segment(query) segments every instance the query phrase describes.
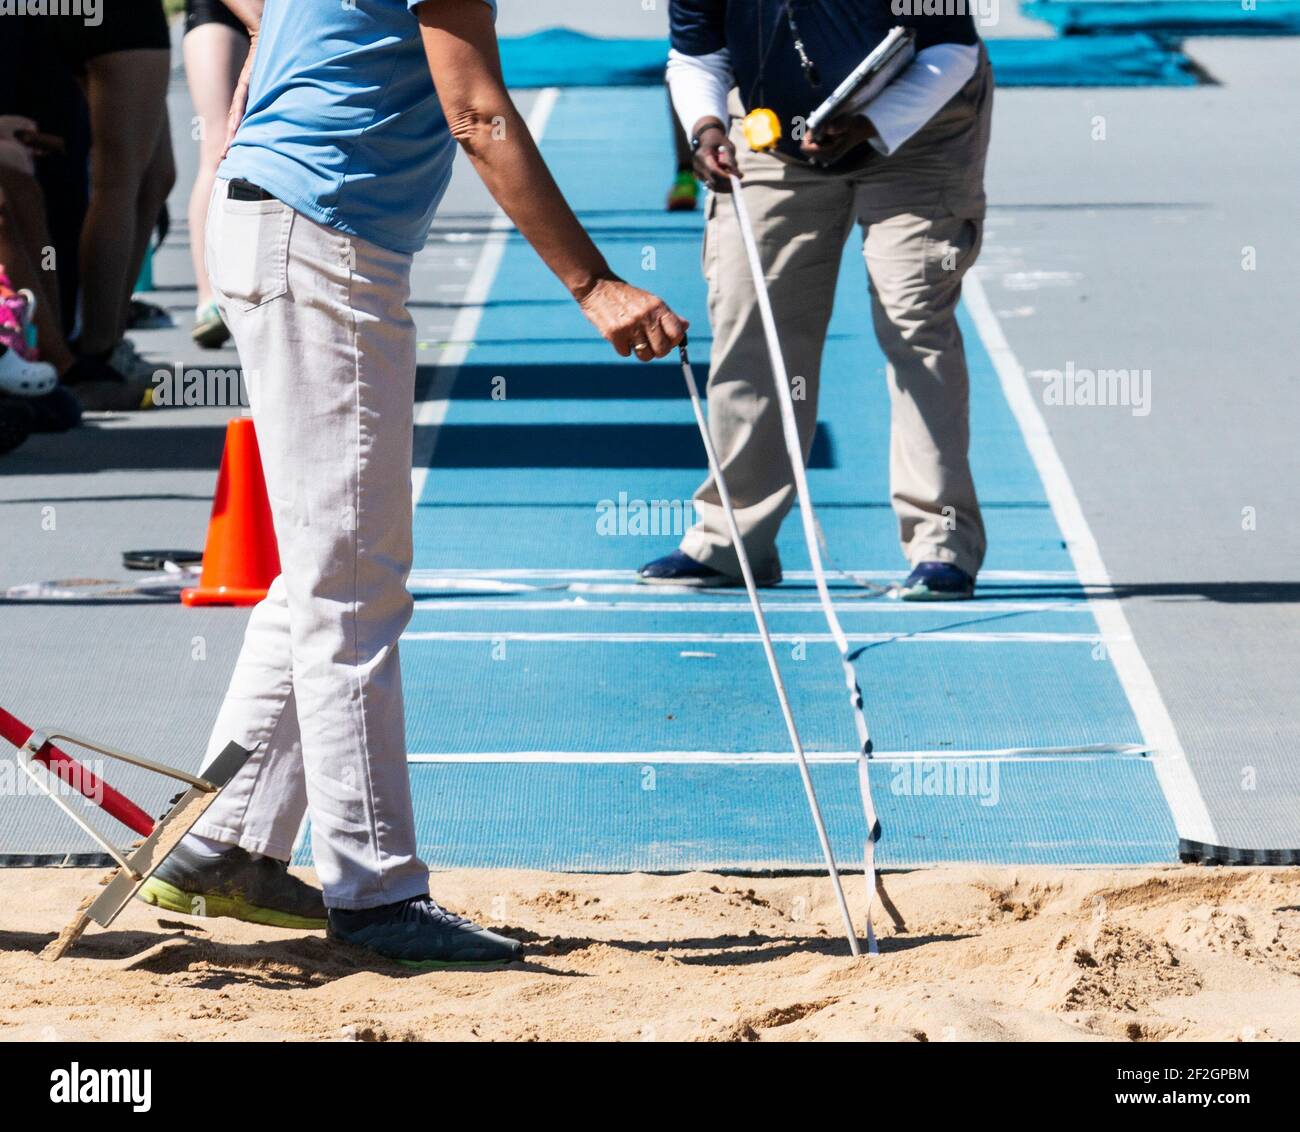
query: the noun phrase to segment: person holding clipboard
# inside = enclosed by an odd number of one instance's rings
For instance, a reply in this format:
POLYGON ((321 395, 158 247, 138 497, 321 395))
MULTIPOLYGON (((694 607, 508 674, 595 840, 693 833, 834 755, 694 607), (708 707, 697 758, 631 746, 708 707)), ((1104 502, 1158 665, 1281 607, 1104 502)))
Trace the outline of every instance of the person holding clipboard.
MULTIPOLYGON (((820 364, 845 242, 856 225, 863 241, 876 337, 887 359, 892 410, 891 497, 911 574, 895 593, 908 601, 969 598, 985 553, 985 533, 968 458, 968 374, 956 313, 962 279, 979 252, 985 208, 984 167, 990 129, 994 77, 971 15, 924 15, 907 0, 672 0, 668 81, 678 116, 692 140, 697 174, 715 194, 708 201, 704 257, 714 341, 708 389, 710 425, 737 508, 740 529, 760 583, 781 580, 776 535, 795 498, 755 293, 734 211, 716 197, 731 190, 730 175, 740 176, 764 265, 788 372, 804 380, 796 406, 806 456, 816 423, 820 364), (853 75, 892 34, 906 53, 873 88, 853 75), (743 118, 755 110, 770 110, 779 139, 766 151, 746 142, 743 118)), ((739 584, 739 567, 715 487, 707 478, 694 497, 697 520, 676 551, 641 568, 642 582, 710 586, 739 584)))

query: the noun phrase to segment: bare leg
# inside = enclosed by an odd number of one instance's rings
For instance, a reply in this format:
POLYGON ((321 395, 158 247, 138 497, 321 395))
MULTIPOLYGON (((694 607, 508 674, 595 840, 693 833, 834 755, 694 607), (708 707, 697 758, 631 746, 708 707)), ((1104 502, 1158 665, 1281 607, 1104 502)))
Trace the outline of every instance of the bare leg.
POLYGON ((225 137, 226 121, 238 77, 248 51, 248 40, 234 29, 219 23, 200 25, 184 37, 183 50, 189 88, 198 119, 199 167, 189 204, 189 230, 199 306, 206 305, 212 297, 206 266, 204 240, 209 200, 225 137))
POLYGON ((164 106, 163 127, 158 136, 153 154, 145 171, 138 200, 135 229, 135 243, 132 249, 131 269, 128 275, 122 297, 121 324, 124 331, 130 320, 130 305, 135 283, 143 265, 162 209, 175 183, 176 173, 167 114, 164 106))
MULTIPOLYGON (((150 229, 157 215, 156 207, 142 236, 138 231, 145 208, 146 177, 152 172, 155 177, 166 171, 159 157, 159 136, 165 129, 170 52, 150 49, 116 52, 89 60, 86 86, 92 127, 92 192, 80 244, 82 275, 82 349, 89 353, 107 353, 125 334, 128 294, 140 270, 150 229)), ((169 143, 166 163, 171 164, 169 143)))

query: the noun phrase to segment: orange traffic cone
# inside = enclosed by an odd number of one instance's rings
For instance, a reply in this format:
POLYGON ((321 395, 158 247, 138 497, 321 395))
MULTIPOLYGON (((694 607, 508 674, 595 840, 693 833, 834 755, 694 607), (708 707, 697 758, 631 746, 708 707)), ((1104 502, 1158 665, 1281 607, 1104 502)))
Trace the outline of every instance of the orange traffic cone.
POLYGON ((225 446, 209 526, 199 587, 182 590, 181 601, 188 606, 225 605, 253 605, 264 598, 271 583, 280 572, 278 549, 252 418, 236 418, 228 422, 225 446))

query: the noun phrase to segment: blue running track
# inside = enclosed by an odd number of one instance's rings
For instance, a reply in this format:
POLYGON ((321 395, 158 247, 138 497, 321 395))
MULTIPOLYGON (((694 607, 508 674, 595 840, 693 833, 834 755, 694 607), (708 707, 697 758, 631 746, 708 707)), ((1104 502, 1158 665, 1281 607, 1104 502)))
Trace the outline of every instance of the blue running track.
MULTIPOLYGON (((638 501, 689 500, 705 462, 678 369, 670 361, 647 367, 613 357, 519 236, 511 233, 468 358, 455 378, 415 517, 417 607, 402 649, 420 852, 432 867, 484 866, 596 871, 819 866, 820 853, 743 593, 666 593, 632 585, 635 567, 675 546, 673 534, 637 534, 638 501), (625 526, 603 527, 600 504, 622 501, 625 526)), ((860 648, 856 663, 878 749, 872 780, 884 831, 878 859, 887 867, 943 862, 1133 864, 1176 860, 1176 831, 1141 734, 1078 583, 1044 490, 977 332, 964 322, 973 382, 974 462, 992 546, 977 602, 945 607, 898 605, 840 576, 834 588, 845 626, 860 648)), ((543 151, 569 199, 621 275, 662 294, 695 324, 691 338, 702 378, 709 340, 699 256, 702 216, 661 211, 670 159, 665 145, 628 142, 647 123, 657 136, 665 113, 661 90, 563 91, 545 133, 543 151)), ((850 241, 824 365, 821 421, 809 479, 833 562, 844 570, 896 579, 903 569, 887 490, 888 410, 883 361, 871 334, 863 262, 850 241)), ((852 724, 838 665, 815 599, 796 517, 780 545, 788 580, 764 595, 833 841, 843 864, 859 863, 864 826, 852 760, 852 724)))

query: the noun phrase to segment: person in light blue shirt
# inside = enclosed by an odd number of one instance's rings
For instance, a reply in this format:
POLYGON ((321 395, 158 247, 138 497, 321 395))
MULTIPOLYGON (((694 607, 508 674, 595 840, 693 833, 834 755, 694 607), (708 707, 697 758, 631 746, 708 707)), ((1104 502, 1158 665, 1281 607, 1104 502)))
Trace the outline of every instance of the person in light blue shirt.
MULTIPOLYGON (((335 0, 301 0, 293 4, 272 0, 263 17, 245 113, 219 175, 252 181, 313 220, 396 251, 413 253, 423 247, 433 216, 449 182, 456 147, 435 90, 416 22, 405 0, 363 0, 355 6, 335 0)), ((478 0, 495 12, 494 0, 478 0)))
MULTIPOLYGON (((412 255, 421 248, 461 148, 502 208, 618 353, 645 361, 664 356, 684 339, 686 327, 661 300, 616 278, 561 196, 502 81, 491 0, 225 0, 248 26, 253 46, 231 110, 231 135, 208 213, 207 265, 215 297, 242 357, 282 570, 251 615, 242 650, 209 744, 209 761, 233 739, 254 754, 140 893, 158 907, 292 927, 327 927, 331 936, 412 966, 507 963, 518 957, 520 945, 443 910, 429 896, 429 872, 417 855, 408 775, 398 642, 413 607, 406 585, 412 558, 410 485, 417 334, 408 307, 412 255), (320 891, 288 873, 287 863, 303 816, 310 816, 320 891)), ((189 595, 190 602, 230 600, 216 584, 189 595)))

